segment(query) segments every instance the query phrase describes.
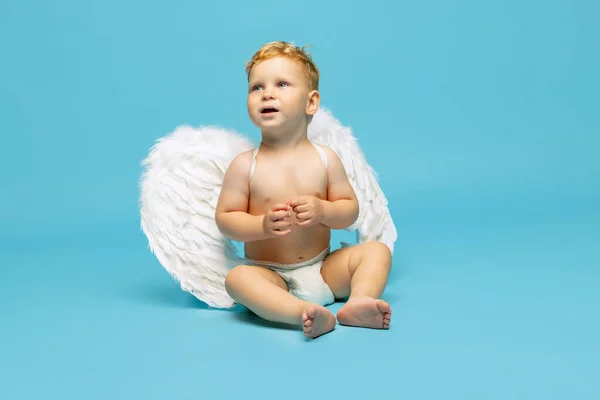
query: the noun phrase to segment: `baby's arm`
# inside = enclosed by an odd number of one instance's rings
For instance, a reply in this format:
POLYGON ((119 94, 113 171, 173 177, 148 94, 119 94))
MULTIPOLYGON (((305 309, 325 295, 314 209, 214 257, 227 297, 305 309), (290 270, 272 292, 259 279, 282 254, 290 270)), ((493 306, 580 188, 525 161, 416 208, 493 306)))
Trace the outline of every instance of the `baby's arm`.
POLYGON ((264 215, 255 216, 248 214, 249 196, 249 189, 248 178, 252 156, 252 152, 245 152, 235 157, 232 161, 225 174, 219 198, 216 209, 215 219, 218 227, 222 234, 233 240, 243 242, 250 242, 265 239, 266 235, 263 226, 264 215))
POLYGON ((350 226, 357 220, 359 213, 359 204, 355 193, 348 179, 342 163, 337 154, 330 149, 325 147, 329 164, 328 171, 328 188, 327 195, 328 201, 323 202, 323 220, 321 223, 333 229, 344 229, 350 226))

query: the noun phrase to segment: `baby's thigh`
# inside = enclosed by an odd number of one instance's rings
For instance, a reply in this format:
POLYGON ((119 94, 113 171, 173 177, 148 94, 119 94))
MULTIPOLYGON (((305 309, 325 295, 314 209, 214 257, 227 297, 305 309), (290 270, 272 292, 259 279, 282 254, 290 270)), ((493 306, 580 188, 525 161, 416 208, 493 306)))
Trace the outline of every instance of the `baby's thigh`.
POLYGON ((233 268, 228 274, 225 281, 226 287, 231 288, 241 289, 246 286, 250 285, 255 286, 257 282, 265 281, 273 284, 287 291, 288 289, 287 283, 275 272, 264 267, 247 265, 240 265, 233 268))
POLYGON ((350 295, 352 278, 362 261, 368 258, 370 262, 380 263, 382 259, 389 259, 389 251, 386 246, 379 242, 368 242, 347 247, 334 251, 325 259, 321 273, 325 282, 331 289, 337 298, 344 298, 350 295))
POLYGON ((321 272, 323 279, 334 294, 336 299, 340 299, 349 296, 350 292, 350 284, 352 276, 349 266, 352 256, 357 250, 353 247, 348 247, 334 251, 324 260, 321 272))

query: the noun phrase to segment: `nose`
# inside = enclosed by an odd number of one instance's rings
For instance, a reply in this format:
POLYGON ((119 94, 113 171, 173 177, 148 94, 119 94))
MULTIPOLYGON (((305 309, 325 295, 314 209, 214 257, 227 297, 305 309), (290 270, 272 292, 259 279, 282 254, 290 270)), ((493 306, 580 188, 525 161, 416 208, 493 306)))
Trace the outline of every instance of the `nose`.
POLYGON ((262 100, 268 100, 273 99, 270 88, 269 90, 265 89, 263 92, 262 100))

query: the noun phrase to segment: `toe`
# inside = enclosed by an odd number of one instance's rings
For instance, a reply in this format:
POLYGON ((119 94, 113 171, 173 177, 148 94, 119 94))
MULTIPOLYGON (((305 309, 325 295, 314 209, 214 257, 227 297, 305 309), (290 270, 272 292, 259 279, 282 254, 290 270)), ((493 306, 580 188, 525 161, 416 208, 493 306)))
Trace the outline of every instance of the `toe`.
POLYGON ((391 308, 388 303, 382 300, 379 300, 377 303, 377 307, 380 312, 385 314, 387 313, 391 313, 391 308))
POLYGON ((311 320, 306 320, 305 322, 304 320, 303 326, 306 327, 312 327, 313 323, 313 321, 311 320))
POLYGON ((303 311, 302 317, 302 321, 305 322, 309 319, 309 318, 306 311, 304 313, 303 311))
POLYGON ((306 312, 305 312, 308 318, 313 318, 316 316, 317 312, 317 308, 314 306, 309 306, 306 310, 306 312))

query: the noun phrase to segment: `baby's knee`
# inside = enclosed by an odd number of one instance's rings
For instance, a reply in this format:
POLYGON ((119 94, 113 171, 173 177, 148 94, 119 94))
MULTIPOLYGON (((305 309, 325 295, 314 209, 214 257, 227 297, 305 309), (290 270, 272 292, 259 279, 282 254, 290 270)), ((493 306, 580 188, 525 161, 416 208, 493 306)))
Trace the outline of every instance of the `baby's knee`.
POLYGON ((246 265, 239 265, 230 270, 225 279, 225 288, 229 295, 231 295, 239 288, 240 284, 245 281, 250 271, 251 267, 246 265))
POLYGON ((373 242, 368 242, 364 244, 366 253, 375 255, 387 261, 391 261, 392 256, 390 248, 385 244, 381 242, 377 241, 371 241, 373 242))

